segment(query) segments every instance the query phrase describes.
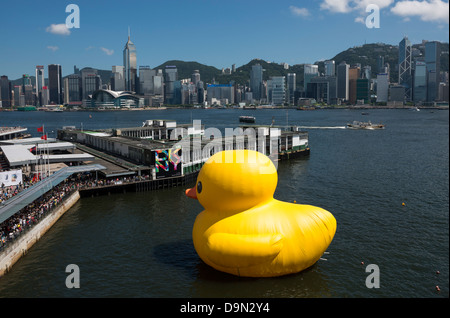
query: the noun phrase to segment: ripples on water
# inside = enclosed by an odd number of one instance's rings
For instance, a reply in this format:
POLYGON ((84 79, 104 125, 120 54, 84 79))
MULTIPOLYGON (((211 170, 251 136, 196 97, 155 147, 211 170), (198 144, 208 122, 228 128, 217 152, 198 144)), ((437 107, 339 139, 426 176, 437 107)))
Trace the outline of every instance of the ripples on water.
MULTIPOLYGON (((337 232, 325 258, 304 272, 279 278, 261 279, 238 278, 218 272, 205 265, 197 256, 192 244, 191 233, 195 217, 202 209, 198 202, 186 198, 182 188, 141 193, 131 193, 82 199, 14 266, 12 271, 0 280, 0 296, 9 297, 448 297, 448 187, 448 111, 443 111, 371 110, 369 116, 362 117, 359 111, 333 110, 306 112, 291 110, 287 113, 283 111, 261 110, 252 113, 260 124, 270 124, 273 118, 279 126, 287 123, 315 127, 340 127, 354 120, 369 120, 386 124, 386 130, 370 131, 313 128, 309 131, 311 154, 308 158, 278 163, 279 182, 275 195, 280 200, 320 206, 333 213, 338 223, 337 232), (81 288, 77 290, 65 288, 65 267, 73 262, 81 268, 81 288), (379 265, 381 289, 367 289, 365 266, 371 263, 379 265), (440 294, 433 288, 440 285, 440 294)), ((200 118, 205 125, 221 128, 238 126, 238 116, 250 112, 235 110, 168 110, 151 112, 125 112, 93 113, 90 119, 88 113, 7 113, 0 118, 2 126, 23 125, 32 132, 43 124, 52 132, 63 125, 83 125, 85 129, 138 126, 147 118, 172 118, 184 123, 200 118)))

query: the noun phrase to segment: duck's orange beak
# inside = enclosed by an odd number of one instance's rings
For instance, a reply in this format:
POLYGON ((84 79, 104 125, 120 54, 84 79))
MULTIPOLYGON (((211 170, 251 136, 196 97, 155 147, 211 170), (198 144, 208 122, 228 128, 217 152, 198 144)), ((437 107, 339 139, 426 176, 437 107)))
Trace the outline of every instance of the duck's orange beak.
POLYGON ((196 191, 196 187, 192 187, 194 188, 187 189, 185 193, 186 193, 187 196, 193 199, 197 199, 196 191))

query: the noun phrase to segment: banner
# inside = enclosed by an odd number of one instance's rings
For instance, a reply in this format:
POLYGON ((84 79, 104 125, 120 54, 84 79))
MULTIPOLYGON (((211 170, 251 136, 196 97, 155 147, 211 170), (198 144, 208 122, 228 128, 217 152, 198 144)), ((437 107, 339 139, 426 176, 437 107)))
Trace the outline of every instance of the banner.
POLYGON ((174 149, 162 150, 154 150, 155 158, 155 163, 156 177, 157 179, 162 178, 180 176, 182 175, 181 150, 181 148, 172 148, 174 149))
POLYGON ((18 185, 19 183, 23 183, 22 178, 22 170, 18 169, 20 170, 13 170, 0 172, 0 187, 18 185))

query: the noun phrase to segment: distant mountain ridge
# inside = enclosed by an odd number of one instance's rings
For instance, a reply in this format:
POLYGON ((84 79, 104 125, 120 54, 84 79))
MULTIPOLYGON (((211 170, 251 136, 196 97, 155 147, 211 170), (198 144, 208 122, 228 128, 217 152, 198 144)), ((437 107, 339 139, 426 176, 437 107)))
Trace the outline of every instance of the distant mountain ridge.
MULTIPOLYGON (((205 83, 212 83, 227 84, 231 81, 240 84, 248 84, 250 77, 251 66, 258 63, 264 68, 263 79, 266 80, 273 76, 287 76, 288 73, 296 73, 297 85, 303 85, 303 74, 304 64, 299 64, 291 65, 286 70, 283 65, 279 63, 266 61, 259 59, 254 59, 246 64, 236 68, 236 72, 229 74, 222 74, 222 70, 215 67, 192 61, 170 60, 152 69, 160 69, 164 70, 166 66, 176 66, 178 71, 178 79, 192 78, 192 75, 195 70, 199 71, 201 80, 205 83)), ((375 43, 352 47, 339 53, 328 60, 334 60, 336 65, 344 61, 351 65, 360 63, 362 68, 367 65, 371 66, 373 77, 376 77, 377 67, 377 56, 384 56, 384 61, 390 65, 390 78, 391 82, 397 82, 398 78, 398 46, 381 43, 375 43)), ((441 42, 441 71, 449 71, 449 43, 441 42)), ((101 77, 103 83, 109 83, 112 71, 97 69, 98 73, 101 77)), ((424 45, 420 44, 414 44, 413 49, 415 53, 424 56, 424 45)), ((317 64, 319 68, 319 73, 324 73, 324 65, 323 61, 318 61, 313 64, 317 64)), ((22 78, 11 81, 13 85, 22 85, 22 78)), ((35 80, 35 76, 30 76, 33 84, 35 80)))

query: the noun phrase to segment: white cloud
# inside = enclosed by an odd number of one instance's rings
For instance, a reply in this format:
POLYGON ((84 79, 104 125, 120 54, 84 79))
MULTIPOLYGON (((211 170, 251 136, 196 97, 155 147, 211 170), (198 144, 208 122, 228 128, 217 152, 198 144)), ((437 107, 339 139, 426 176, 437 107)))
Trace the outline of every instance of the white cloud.
POLYGON ((365 11, 368 5, 373 4, 377 6, 378 6, 379 9, 382 9, 387 7, 391 5, 394 1, 395 0, 352 0, 353 8, 356 10, 360 10, 365 11))
POLYGON ((48 49, 54 52, 58 50, 60 48, 57 46, 47 46, 47 50, 48 49))
POLYGON ((290 6, 289 8, 292 14, 296 15, 297 16, 301 16, 305 17, 310 15, 310 12, 305 8, 301 8, 294 6, 290 6))
POLYGON ((66 24, 51 24, 50 26, 46 28, 46 32, 59 35, 70 35, 71 33, 69 29, 67 28, 66 24))
POLYGON ((106 49, 108 48, 101 47, 100 49, 105 53, 108 55, 110 55, 114 54, 114 50, 106 49))
POLYGON ((356 18, 355 18, 354 22, 359 23, 365 24, 365 19, 362 17, 358 17, 356 18))
POLYGON ((320 4, 320 8, 323 10, 328 10, 332 12, 343 13, 347 13, 351 11, 352 10, 350 6, 349 5, 350 0, 325 0, 320 4))
POLYGON ((423 21, 427 21, 449 23, 449 3, 441 0, 420 1, 414 0, 412 1, 398 1, 395 5, 391 10, 391 12, 397 15, 404 17, 408 17, 417 16, 423 21))
POLYGON ((337 13, 348 13, 352 11, 359 11, 364 12, 369 4, 375 4, 381 9, 385 8, 391 5, 395 0, 323 0, 320 6, 321 10, 326 10, 337 13))

